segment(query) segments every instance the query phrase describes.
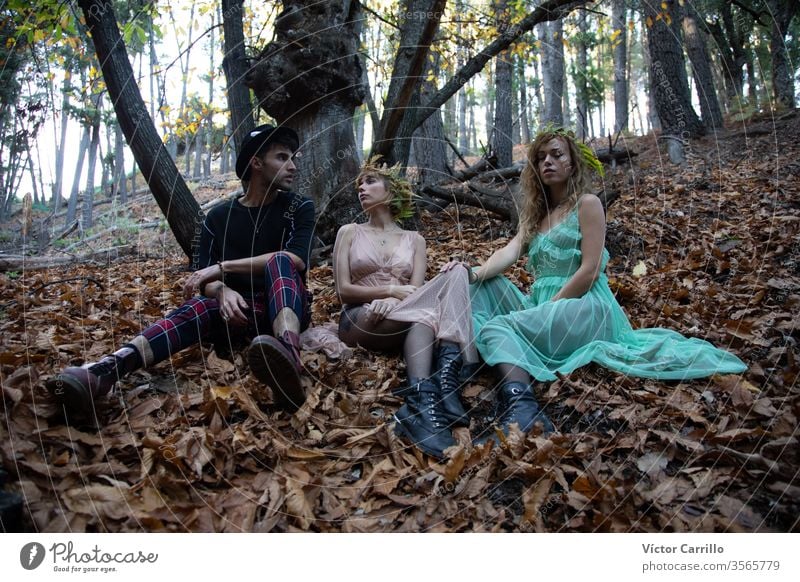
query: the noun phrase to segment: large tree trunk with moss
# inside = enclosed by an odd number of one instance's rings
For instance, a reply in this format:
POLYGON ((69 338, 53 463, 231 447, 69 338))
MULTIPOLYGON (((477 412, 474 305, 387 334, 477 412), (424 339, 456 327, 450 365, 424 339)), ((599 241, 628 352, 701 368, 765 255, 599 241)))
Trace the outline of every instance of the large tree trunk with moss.
POLYGON ((143 174, 177 241, 188 257, 192 258, 196 235, 203 218, 203 213, 167 151, 157 131, 141 96, 117 23, 113 7, 105 0, 78 0, 87 24, 117 118, 136 161, 143 174))
POLYGON ((362 8, 356 0, 325 0, 314 2, 303 0, 283 0, 283 10, 275 22, 275 38, 263 50, 247 75, 246 84, 254 90, 259 106, 279 123, 296 130, 300 138, 302 156, 298 157, 298 178, 295 187, 298 192, 315 200, 318 216, 317 235, 331 241, 339 225, 352 221, 357 211, 354 182, 359 166, 353 123, 356 108, 364 102, 365 96, 361 62, 358 55, 362 8))

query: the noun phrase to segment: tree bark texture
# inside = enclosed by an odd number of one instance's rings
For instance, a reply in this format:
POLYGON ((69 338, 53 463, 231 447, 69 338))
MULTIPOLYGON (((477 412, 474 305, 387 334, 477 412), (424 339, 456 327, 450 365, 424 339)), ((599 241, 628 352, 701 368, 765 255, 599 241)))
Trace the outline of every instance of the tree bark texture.
POLYGON ((60 139, 57 145, 56 151, 55 170, 55 178, 52 189, 52 203, 53 213, 58 212, 63 199, 63 178, 64 156, 66 148, 66 140, 68 123, 69 93, 70 86, 69 79, 65 78, 63 85, 61 116, 60 139))
POLYGON ((224 38, 224 55, 222 63, 227 85, 227 101, 232 123, 235 152, 239 151, 243 139, 254 127, 252 102, 250 96, 250 91, 245 81, 249 68, 245 50, 243 31, 243 0, 221 0, 224 38))
POLYGON ((793 108, 795 103, 793 72, 790 61, 786 38, 790 21, 798 9, 798 2, 789 0, 767 0, 772 22, 770 33, 770 49, 772 57, 772 82, 773 92, 776 104, 782 107, 793 108))
POLYGON ((172 159, 167 152, 142 99, 117 23, 112 4, 107 0, 79 0, 103 74, 118 120, 136 161, 143 174, 177 241, 188 257, 192 257, 194 245, 199 241, 200 226, 204 216, 172 159))
POLYGON ((577 55, 577 61, 576 74, 574 80, 576 87, 576 106, 577 110, 576 114, 577 118, 576 122, 577 136, 580 140, 585 140, 588 134, 589 120, 589 109, 588 105, 589 97, 588 84, 586 76, 588 69, 588 65, 586 35, 588 34, 588 25, 586 12, 583 12, 577 15, 578 21, 578 37, 576 45, 577 55))
POLYGON ((667 0, 667 11, 662 11, 660 0, 642 0, 642 6, 648 21, 648 50, 650 55, 651 89, 654 96, 656 108, 664 135, 684 140, 702 135, 704 131, 703 126, 692 107, 691 98, 682 47, 680 40, 680 20, 676 18, 675 4, 678 0, 667 0))
POLYGON ((128 199, 127 184, 127 178, 125 169, 124 148, 124 139, 122 131, 118 123, 115 126, 115 153, 114 176, 113 180, 114 184, 114 192, 119 195, 120 204, 126 204, 128 199))
POLYGON ((525 61, 522 57, 518 57, 517 62, 517 78, 519 87, 520 135, 521 143, 526 144, 531 140, 531 130, 529 114, 529 102, 527 84, 525 73, 525 61))
POLYGON ((419 124, 414 124, 416 108, 420 106, 419 97, 420 85, 426 75, 426 66, 429 62, 430 47, 438 30, 446 0, 407 0, 403 5, 405 12, 400 19, 400 39, 394 62, 379 132, 372 149, 373 155, 381 155, 391 164, 398 162, 404 166, 408 160, 412 135, 419 124))
MULTIPOLYGON (((437 112, 426 120, 413 134, 412 149, 413 164, 417 169, 417 183, 424 185, 436 183, 449 176, 451 172, 447 162, 447 154, 448 150, 441 113, 437 112)), ((422 84, 421 91, 421 98, 425 99, 436 91, 435 82, 431 79, 425 79, 422 84)))
POLYGON ((542 62, 542 75, 544 99, 544 112, 542 118, 543 124, 563 125, 563 112, 562 108, 564 81, 564 64, 562 39, 556 22, 546 22, 541 25, 540 31, 542 62))
POLYGON ((302 156, 298 158, 298 179, 294 185, 298 192, 315 200, 318 215, 317 234, 325 240, 331 240, 340 225, 351 221, 358 211, 354 182, 359 168, 353 125, 355 110, 366 98, 359 52, 361 5, 356 0, 283 0, 283 10, 275 22, 275 38, 263 50, 246 78, 246 84, 254 90, 259 106, 279 123, 295 130, 300 138, 302 156))
POLYGON ((628 88, 627 67, 627 28, 625 16, 626 0, 613 0, 612 5, 613 54, 614 72, 615 131, 617 134, 628 126, 628 88))
POLYGON ((512 71, 511 54, 508 50, 503 52, 497 57, 495 71, 495 103, 494 130, 492 144, 492 148, 497 158, 497 168, 506 167, 512 165, 513 149, 513 142, 512 133, 513 129, 512 108, 512 71))
POLYGON ((730 2, 722 1, 719 6, 722 23, 715 22, 709 27, 716 41, 717 49, 724 65, 724 77, 726 93, 726 99, 729 105, 734 103, 743 96, 743 67, 746 61, 741 32, 734 21, 730 2))
POLYGON ((70 195, 67 205, 67 210, 65 218, 65 225, 69 225, 75 220, 77 213, 77 204, 80 191, 80 180, 83 170, 83 166, 90 140, 90 132, 88 126, 84 126, 78 152, 78 157, 70 195))
POLYGON ((699 96, 702 120, 706 127, 713 128, 723 127, 723 117, 713 80, 709 55, 704 34, 699 28, 696 12, 690 4, 683 9, 682 22, 684 41, 691 64, 699 96))
POLYGON ((93 224, 94 194, 95 186, 95 172, 99 146, 100 142, 100 125, 99 110, 98 108, 97 116, 91 127, 91 139, 89 148, 86 187, 84 193, 82 207, 82 225, 84 230, 91 228, 93 224))

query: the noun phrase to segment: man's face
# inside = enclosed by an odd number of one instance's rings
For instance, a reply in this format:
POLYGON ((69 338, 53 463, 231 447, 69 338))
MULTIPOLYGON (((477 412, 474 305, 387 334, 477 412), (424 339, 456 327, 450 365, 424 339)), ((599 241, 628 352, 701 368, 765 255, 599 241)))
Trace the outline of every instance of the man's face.
POLYGON ((266 153, 261 157, 255 156, 251 162, 251 167, 253 172, 260 172, 263 181, 269 190, 276 189, 281 189, 286 190, 290 189, 292 183, 296 172, 296 167, 293 159, 294 153, 289 147, 279 144, 272 144, 268 149, 266 153))

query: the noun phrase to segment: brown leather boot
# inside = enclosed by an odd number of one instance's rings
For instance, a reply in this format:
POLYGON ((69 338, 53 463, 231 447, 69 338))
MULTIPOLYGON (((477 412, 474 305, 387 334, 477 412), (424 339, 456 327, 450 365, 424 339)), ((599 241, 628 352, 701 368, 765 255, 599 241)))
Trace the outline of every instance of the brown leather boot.
POLYGON ((97 422, 95 407, 96 402, 110 393, 116 382, 127 374, 140 367, 142 361, 134 348, 126 348, 115 354, 106 356, 96 363, 81 367, 68 367, 54 377, 46 381, 45 386, 63 408, 68 422, 97 422))
POLYGON ((301 365, 299 349, 299 335, 288 331, 283 333, 279 339, 269 335, 259 335, 252 341, 247 354, 248 362, 252 373, 260 381, 272 387, 275 404, 289 411, 296 411, 305 401, 306 396, 301 381, 301 365))

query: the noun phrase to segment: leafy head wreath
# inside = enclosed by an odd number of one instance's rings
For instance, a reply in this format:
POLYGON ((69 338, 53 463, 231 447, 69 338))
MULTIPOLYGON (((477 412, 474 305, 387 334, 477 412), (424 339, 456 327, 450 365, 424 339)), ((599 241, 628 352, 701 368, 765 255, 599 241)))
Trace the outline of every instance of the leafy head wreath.
POLYGON ((594 170, 602 177, 604 177, 604 169, 602 164, 592 149, 585 143, 577 139, 573 131, 565 129, 564 127, 548 124, 539 133, 540 135, 545 134, 549 134, 562 137, 568 139, 574 143, 585 165, 594 170))
POLYGON ((401 174, 402 169, 399 163, 389 167, 385 162, 381 163, 381 155, 376 155, 364 164, 358 176, 357 183, 360 183, 361 178, 366 175, 376 175, 382 178, 386 184, 386 189, 393 196, 389 203, 394 218, 398 220, 404 220, 412 217, 414 213, 413 206, 415 195, 409 182, 401 174))

